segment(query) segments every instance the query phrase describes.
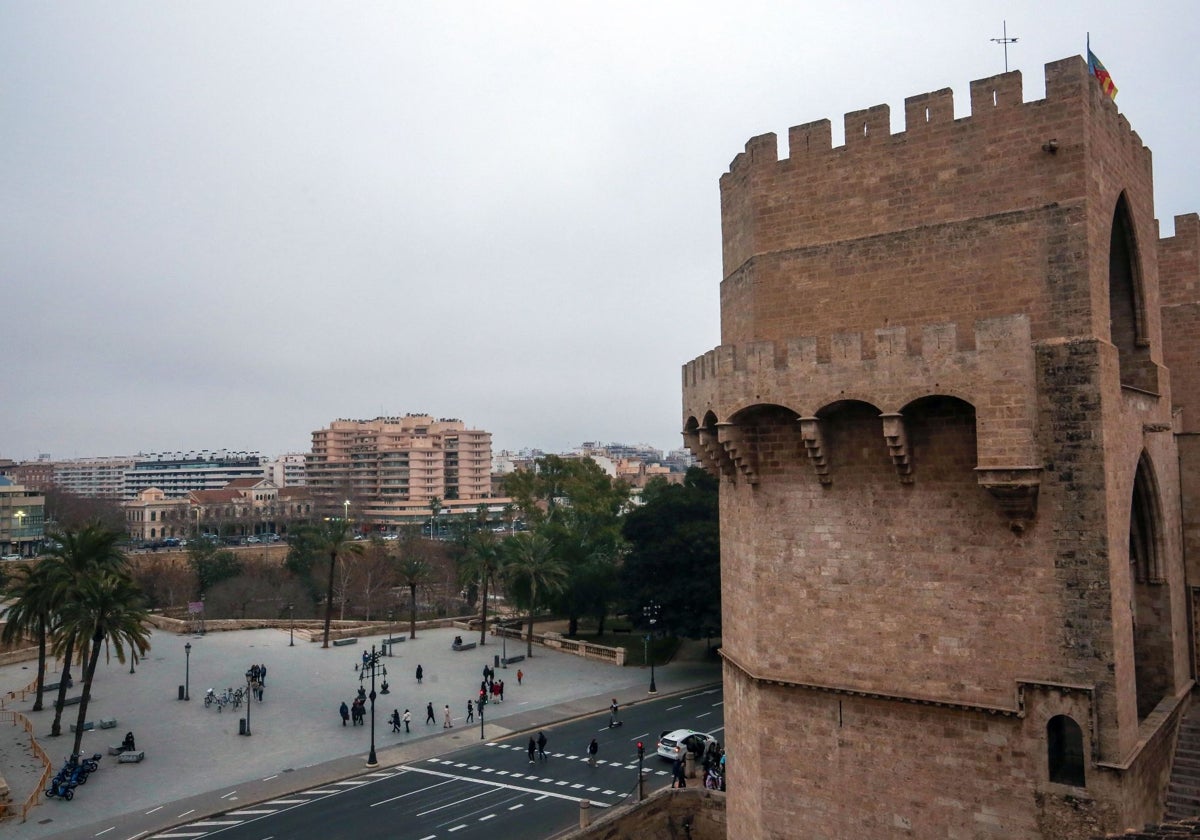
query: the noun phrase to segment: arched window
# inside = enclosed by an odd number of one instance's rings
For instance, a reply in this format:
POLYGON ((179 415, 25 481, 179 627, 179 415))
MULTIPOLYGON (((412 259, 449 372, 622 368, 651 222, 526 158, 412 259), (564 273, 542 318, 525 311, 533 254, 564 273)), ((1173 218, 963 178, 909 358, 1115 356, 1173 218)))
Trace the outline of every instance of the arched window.
POLYGON ((1110 340, 1118 350, 1121 384, 1153 392, 1157 389, 1156 379, 1150 375, 1149 356, 1149 342, 1145 321, 1145 312, 1141 281, 1139 249, 1126 197, 1123 193, 1116 203, 1110 236, 1109 269, 1109 294, 1110 340))
POLYGON ((1073 719, 1065 715, 1059 715, 1050 719, 1047 726, 1048 769, 1050 782, 1080 787, 1085 786, 1083 739, 1081 728, 1073 719))

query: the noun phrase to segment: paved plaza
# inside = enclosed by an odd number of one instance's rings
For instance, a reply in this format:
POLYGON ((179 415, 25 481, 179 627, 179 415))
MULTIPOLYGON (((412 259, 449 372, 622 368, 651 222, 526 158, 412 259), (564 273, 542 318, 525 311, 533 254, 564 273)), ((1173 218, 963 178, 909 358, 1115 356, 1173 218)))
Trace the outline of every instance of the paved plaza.
MULTIPOLYGON (((85 732, 82 751, 105 753, 99 768, 71 801, 44 799, 23 824, 17 818, 2 823, 3 836, 12 840, 91 836, 97 823, 122 825, 104 837, 126 837, 167 824, 178 808, 156 809, 168 803, 191 803, 196 816, 366 771, 371 725, 343 726, 337 710, 343 701, 349 705, 357 693, 362 651, 387 636, 360 637, 355 645, 325 648, 297 637, 293 647, 287 628, 186 635, 154 631, 150 653, 134 669, 100 658, 87 719, 116 718, 117 728, 85 732), (245 672, 254 663, 268 667, 263 699, 249 708, 250 736, 239 736, 239 721, 248 710, 204 708, 205 689, 245 686, 245 672), (106 751, 130 730, 147 758, 140 764, 118 764, 106 751), (178 701, 178 687, 184 685, 186 668, 190 701, 178 701), (185 664, 185 643, 192 649, 185 664)), ((477 641, 478 635, 451 628, 418 630, 418 638, 394 646, 394 656, 384 658, 390 692, 376 700, 375 738, 379 762, 386 765, 440 753, 481 739, 480 725, 465 724, 466 701, 477 696, 483 669, 502 653, 501 640, 490 637, 486 646, 458 653, 450 648, 455 635, 477 641), (393 734, 388 719, 393 709, 412 711, 412 734, 393 734), (443 729, 442 709, 450 704, 455 727, 443 729), (425 724, 427 703, 434 704, 436 723, 425 724), (416 665, 423 665, 423 684, 416 684, 416 665)), ((486 707, 487 739, 606 709, 613 696, 624 706, 646 698, 650 672, 645 668, 621 667, 535 646, 533 658, 495 671, 505 684, 505 703, 486 707), (523 685, 517 685, 516 669, 524 671, 523 685)), ((38 738, 57 767, 71 750, 76 707, 66 707, 61 738, 47 737, 54 714, 50 695, 44 711, 32 713, 33 696, 8 706, 30 715, 38 738)), ((35 767, 19 745, 24 733, 15 728, 0 737, 0 767, 19 803, 36 780, 35 767)), ((720 681, 718 664, 680 660, 655 670, 660 695, 720 681)), ((21 688, 36 676, 36 662, 0 667, 0 693, 21 688)), ((508 655, 524 653, 524 644, 506 642, 508 655)))

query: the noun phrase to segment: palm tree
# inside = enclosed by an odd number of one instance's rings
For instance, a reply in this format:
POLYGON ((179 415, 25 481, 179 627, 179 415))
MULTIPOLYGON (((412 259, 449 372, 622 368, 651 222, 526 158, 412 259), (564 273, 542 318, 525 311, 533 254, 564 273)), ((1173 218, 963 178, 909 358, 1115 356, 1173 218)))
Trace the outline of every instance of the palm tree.
POLYGON ((21 564, 14 573, 14 580, 8 584, 7 591, 13 601, 3 613, 6 622, 0 635, 0 639, 7 644, 15 644, 30 636, 36 636, 38 643, 37 693, 32 711, 42 711, 43 703, 46 663, 47 637, 51 622, 54 590, 49 577, 50 566, 40 563, 36 565, 21 564))
POLYGON ((528 623, 527 656, 532 657, 532 645, 535 613, 539 595, 552 594, 562 590, 568 575, 567 567, 552 553, 550 542, 542 535, 532 532, 528 532, 510 537, 506 540, 507 561, 504 570, 505 576, 517 585, 515 591, 522 592, 526 597, 529 610, 528 623))
MULTIPOLYGON (((60 617, 77 598, 84 582, 103 573, 124 574, 128 567, 127 559, 117 545, 123 535, 94 521, 78 530, 53 535, 56 545, 38 565, 45 565, 48 584, 51 588, 50 609, 52 617, 60 617)), ((62 657, 64 667, 55 704, 55 715, 49 735, 56 737, 61 734, 61 719, 70 677, 71 664, 75 655, 76 636, 71 633, 55 639, 54 651, 62 657)), ((52 636, 60 635, 52 629, 52 636)))
POLYGON ((427 582, 431 575, 433 569, 425 560, 412 556, 406 556, 398 562, 397 571, 400 578, 410 591, 410 639, 416 639, 416 616, 417 612, 416 591, 418 586, 427 582))
POLYGON ((481 531, 472 535, 467 542, 466 550, 459 560, 460 583, 467 584, 479 581, 482 595, 480 646, 484 645, 486 641, 489 586, 502 566, 502 552, 492 533, 488 531, 481 531))
POLYGON ((62 637, 78 640, 81 646, 90 649, 84 664, 82 694, 79 706, 73 752, 79 754, 93 681, 102 645, 111 648, 118 661, 124 664, 126 645, 135 658, 149 651, 149 633, 144 623, 148 616, 140 589, 127 573, 103 571, 81 580, 75 596, 63 608, 59 632, 62 637))
POLYGON ((351 523, 345 518, 330 518, 306 530, 307 541, 313 552, 329 555, 329 568, 324 625, 323 648, 328 648, 332 616, 335 575, 337 562, 340 555, 349 553, 362 554, 362 546, 351 540, 351 523))

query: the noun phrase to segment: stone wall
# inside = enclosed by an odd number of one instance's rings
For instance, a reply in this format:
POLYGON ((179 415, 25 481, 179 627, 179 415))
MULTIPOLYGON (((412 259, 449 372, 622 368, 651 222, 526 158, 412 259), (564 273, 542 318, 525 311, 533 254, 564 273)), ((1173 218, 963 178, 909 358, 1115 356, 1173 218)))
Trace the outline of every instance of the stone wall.
POLYGON ((561 836, 561 840, 685 840, 724 840, 728 835, 725 814, 725 793, 694 787, 683 789, 664 789, 648 797, 644 802, 612 809, 599 816, 592 810, 592 825, 561 836))

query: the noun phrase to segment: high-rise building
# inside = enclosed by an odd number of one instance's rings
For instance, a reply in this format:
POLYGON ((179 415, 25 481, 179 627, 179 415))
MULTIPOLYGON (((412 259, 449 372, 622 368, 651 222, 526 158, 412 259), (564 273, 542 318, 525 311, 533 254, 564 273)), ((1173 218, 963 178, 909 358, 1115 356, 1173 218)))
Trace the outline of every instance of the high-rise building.
POLYGON ((352 505, 358 516, 377 524, 393 524, 428 517, 432 500, 439 499, 448 514, 472 511, 483 501, 491 499, 491 433, 469 428, 458 419, 436 419, 427 415, 411 414, 362 420, 340 419, 312 433, 312 452, 307 456, 306 481, 315 498, 323 499, 327 511, 336 513, 352 505))
POLYGON ((136 459, 129 457, 96 457, 65 460, 52 462, 53 482, 58 488, 82 497, 118 499, 123 497, 125 490, 125 473, 136 464, 136 459))
POLYGON ((198 453, 180 453, 139 456, 131 468, 125 471, 123 499, 135 499, 144 489, 159 488, 167 499, 185 498, 190 491, 222 489, 237 479, 246 478, 262 479, 266 477, 265 460, 257 452, 202 451, 198 453))
POLYGON ((15 483, 11 479, 0 476, 0 557, 27 557, 36 555, 40 549, 44 534, 44 512, 45 500, 40 492, 15 483))

